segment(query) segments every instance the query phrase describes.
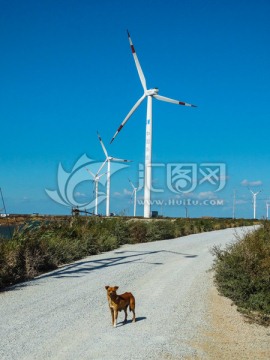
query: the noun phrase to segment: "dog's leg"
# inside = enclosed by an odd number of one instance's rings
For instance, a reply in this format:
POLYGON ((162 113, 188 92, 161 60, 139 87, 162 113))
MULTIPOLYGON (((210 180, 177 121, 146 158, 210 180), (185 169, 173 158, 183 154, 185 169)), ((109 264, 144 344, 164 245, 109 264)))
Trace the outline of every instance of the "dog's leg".
POLYGON ((127 305, 124 310, 125 314, 124 324, 125 323, 127 322, 127 305))
POLYGON ((113 326, 116 327, 117 322, 118 312, 115 308, 114 311, 114 321, 113 326))
POLYGON ((133 313, 133 318, 132 322, 136 322, 135 311, 136 310, 131 310, 133 313))
POLYGON ((112 319, 112 325, 114 325, 114 312, 113 308, 110 308, 112 319))

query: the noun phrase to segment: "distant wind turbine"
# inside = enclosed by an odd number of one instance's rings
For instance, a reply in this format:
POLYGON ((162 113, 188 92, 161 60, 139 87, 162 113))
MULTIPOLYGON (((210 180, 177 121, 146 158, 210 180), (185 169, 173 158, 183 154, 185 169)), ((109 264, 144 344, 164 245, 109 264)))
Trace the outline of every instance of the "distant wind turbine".
POLYGON ((111 161, 116 162, 131 162, 131 160, 121 159, 110 156, 109 156, 107 151, 104 145, 100 135, 97 132, 98 138, 99 140, 106 158, 100 170, 101 170, 106 163, 107 161, 107 185, 106 204, 106 216, 110 216, 110 185, 111 167, 111 161))
POLYGON ((261 190, 257 192, 254 192, 250 189, 249 189, 252 194, 253 200, 253 218, 256 219, 256 200, 257 196, 261 191, 261 190))
POLYGON ((233 219, 235 219, 235 213, 236 199, 236 192, 234 189, 233 196, 233 219))
POLYGON ((95 184, 95 215, 98 215, 98 186, 99 180, 102 176, 106 174, 106 173, 99 174, 102 168, 105 164, 105 161, 101 166, 96 174, 95 174, 88 169, 86 169, 91 176, 93 177, 93 181, 95 184))
POLYGON ((149 219, 150 215, 151 189, 152 166, 152 101, 153 97, 159 100, 176 104, 186 106, 193 107, 197 106, 188 103, 172 99, 164 96, 158 95, 159 89, 157 88, 147 89, 146 81, 131 39, 129 32, 127 32, 130 45, 136 66, 143 89, 144 93, 140 99, 136 103, 132 108, 125 118, 112 138, 111 144, 115 138, 135 111, 147 96, 147 104, 146 127, 146 132, 145 155, 145 170, 144 193, 144 217, 149 219))
POLYGON ((133 189, 132 195, 134 195, 134 200, 133 198, 134 202, 134 210, 133 214, 135 215, 133 215, 135 218, 136 214, 136 205, 137 199, 136 201, 137 197, 137 192, 138 188, 136 188, 133 184, 129 178, 129 181, 133 189))
POLYGON ((269 214, 269 210, 270 202, 266 201, 266 218, 268 221, 269 214))

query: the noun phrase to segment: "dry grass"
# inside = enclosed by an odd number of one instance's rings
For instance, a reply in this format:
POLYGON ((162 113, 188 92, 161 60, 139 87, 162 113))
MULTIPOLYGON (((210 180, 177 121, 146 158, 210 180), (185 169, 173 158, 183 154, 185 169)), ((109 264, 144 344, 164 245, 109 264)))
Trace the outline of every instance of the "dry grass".
POLYGON ((244 312, 249 318, 262 324, 270 324, 270 231, 270 223, 266 220, 261 228, 255 231, 246 234, 243 238, 239 238, 237 242, 228 246, 224 250, 218 247, 213 248, 213 253, 215 256, 215 262, 214 266, 215 272, 215 280, 219 290, 223 295, 231 298, 238 307, 240 311, 244 312))
POLYGON ((0 289, 15 283, 33 278, 41 273, 54 269, 61 265, 87 256, 114 249, 125 243, 131 243, 146 242, 171 238, 207 231, 245 225, 251 225, 253 221, 244 220, 220 219, 154 219, 146 221, 142 219, 131 220, 126 218, 73 217, 61 217, 61 218, 37 219, 27 223, 13 234, 13 239, 0 239, 0 289))

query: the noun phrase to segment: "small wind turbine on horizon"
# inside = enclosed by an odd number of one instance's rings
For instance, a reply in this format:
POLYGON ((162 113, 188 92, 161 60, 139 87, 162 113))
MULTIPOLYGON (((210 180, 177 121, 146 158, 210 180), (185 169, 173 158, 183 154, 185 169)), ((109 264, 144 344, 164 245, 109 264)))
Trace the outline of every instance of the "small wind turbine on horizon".
POLYGON ((164 96, 158 95, 159 89, 155 88, 148 89, 146 84, 146 80, 145 78, 132 42, 129 32, 127 31, 129 41, 131 49, 139 76, 144 92, 140 98, 135 104, 129 112, 117 130, 112 139, 111 142, 112 143, 118 134, 135 111, 147 96, 147 104, 146 127, 146 132, 145 155, 145 170, 144 193, 144 217, 149 219, 150 215, 151 190, 152 172, 152 110, 152 101, 153 97, 159 100, 176 104, 186 106, 193 107, 197 106, 188 103, 172 99, 164 96))
POLYGON ((110 185, 111 167, 111 161, 116 162, 131 162, 131 160, 121 159, 110 156, 109 156, 107 151, 104 145, 101 137, 97 131, 98 138, 102 147, 104 153, 106 158, 100 169, 101 170, 106 163, 107 161, 107 177, 106 204, 106 216, 110 216, 110 185))
POLYGON ((136 209, 137 195, 138 187, 136 188, 133 183, 132 183, 130 179, 128 179, 133 189, 132 196, 134 195, 134 210, 133 215, 135 218, 136 214, 136 209))
POLYGON ((256 200, 257 196, 261 191, 260 189, 258 192, 254 192, 250 189, 249 189, 252 194, 253 200, 253 218, 256 219, 256 200))
POLYGON ((233 219, 235 219, 235 214, 236 200, 236 190, 234 190, 233 195, 233 219))
POLYGON ((104 162, 99 169, 96 174, 95 174, 88 169, 86 169, 91 176, 93 177, 93 181, 95 184, 95 215, 98 215, 98 186, 99 180, 102 176, 106 174, 106 172, 101 174, 99 174, 101 170, 105 164, 105 162, 104 162))
POLYGON ((269 209, 270 203, 267 199, 266 204, 266 220, 268 220, 269 214, 269 209))

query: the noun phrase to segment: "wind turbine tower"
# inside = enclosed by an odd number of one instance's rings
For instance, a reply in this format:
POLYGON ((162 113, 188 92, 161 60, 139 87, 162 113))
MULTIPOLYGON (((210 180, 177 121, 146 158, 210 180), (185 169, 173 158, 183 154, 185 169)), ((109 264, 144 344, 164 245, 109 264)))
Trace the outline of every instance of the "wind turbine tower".
POLYGON ((121 159, 110 156, 109 156, 107 151, 102 140, 101 136, 97 133, 100 143, 106 158, 103 164, 100 169, 100 171, 107 161, 107 177, 106 204, 106 216, 110 216, 110 187, 111 167, 111 162, 131 162, 131 160, 121 159))
POLYGON ((250 189, 249 189, 252 194, 253 200, 253 218, 256 219, 256 200, 257 196, 261 191, 261 190, 257 192, 254 192, 250 189))
POLYGON ((86 169, 93 178, 93 182, 95 183, 95 215, 98 215, 98 186, 99 180, 102 176, 106 174, 107 173, 100 174, 99 176, 99 173, 104 165, 106 163, 104 162, 96 174, 95 174, 88 169, 86 169))
POLYGON ((136 188, 133 184, 129 178, 129 181, 133 189, 132 195, 134 195, 134 200, 133 198, 134 202, 134 215, 133 215, 135 218, 136 214, 136 205, 137 199, 136 201, 137 197, 137 192, 138 188, 136 188))
POLYGON ((235 219, 235 212, 236 198, 236 192, 234 189, 233 198, 233 219, 235 219))
POLYGON ((267 221, 269 217, 269 210, 270 202, 266 201, 266 217, 267 221))
POLYGON ((151 193, 152 171, 152 102, 153 98, 163 101, 175 104, 191 107, 196 107, 196 106, 185 102, 176 100, 162 96, 158 94, 159 90, 158 88, 148 88, 146 82, 145 76, 144 75, 132 42, 129 32, 128 32, 128 38, 135 63, 138 73, 143 89, 143 94, 138 101, 134 105, 118 128, 111 141, 111 144, 115 138, 138 107, 142 103, 145 98, 147 98, 146 128, 145 155, 145 168, 144 191, 144 218, 150 218, 151 202, 151 193))

